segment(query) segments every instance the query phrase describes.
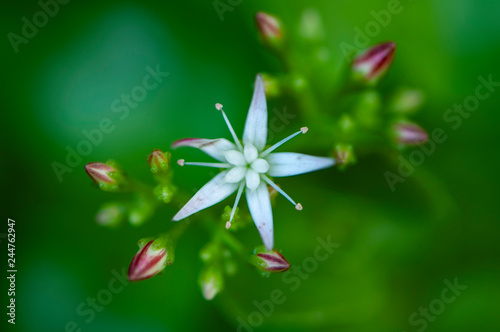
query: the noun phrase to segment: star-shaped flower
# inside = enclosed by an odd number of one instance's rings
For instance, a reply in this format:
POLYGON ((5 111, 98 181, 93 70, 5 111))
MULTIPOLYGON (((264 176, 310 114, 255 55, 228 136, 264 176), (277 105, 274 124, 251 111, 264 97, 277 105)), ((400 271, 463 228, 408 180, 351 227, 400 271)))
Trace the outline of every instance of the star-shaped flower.
POLYGON ((305 134, 308 130, 305 126, 295 133, 266 149, 268 113, 262 77, 257 75, 252 99, 245 125, 243 136, 243 142, 240 142, 220 104, 216 104, 216 108, 221 112, 234 140, 234 144, 223 138, 211 139, 188 138, 174 142, 172 148, 185 146, 198 148, 221 163, 192 162, 178 161, 179 165, 191 165, 212 167, 225 169, 206 184, 189 200, 173 218, 173 221, 179 221, 199 211, 218 203, 237 191, 236 199, 229 220, 226 224, 226 228, 230 227, 235 211, 243 192, 245 192, 249 210, 266 248, 271 251, 274 245, 273 220, 268 184, 294 204, 297 210, 302 210, 302 205, 296 202, 268 177, 283 177, 296 175, 314 171, 332 166, 336 161, 331 158, 311 156, 297 153, 283 152, 271 153, 286 142, 300 134, 305 134))

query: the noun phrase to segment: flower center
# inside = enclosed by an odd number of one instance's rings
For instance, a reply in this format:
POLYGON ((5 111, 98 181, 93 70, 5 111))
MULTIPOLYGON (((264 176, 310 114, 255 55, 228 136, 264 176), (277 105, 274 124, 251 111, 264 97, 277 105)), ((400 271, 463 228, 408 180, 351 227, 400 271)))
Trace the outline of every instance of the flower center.
POLYGON ((232 167, 225 176, 226 182, 235 183, 245 180, 246 184, 249 189, 256 189, 260 183, 260 174, 266 173, 269 169, 269 163, 264 159, 259 157, 258 150, 251 144, 246 144, 243 148, 243 152, 236 150, 230 150, 224 153, 226 159, 232 167))

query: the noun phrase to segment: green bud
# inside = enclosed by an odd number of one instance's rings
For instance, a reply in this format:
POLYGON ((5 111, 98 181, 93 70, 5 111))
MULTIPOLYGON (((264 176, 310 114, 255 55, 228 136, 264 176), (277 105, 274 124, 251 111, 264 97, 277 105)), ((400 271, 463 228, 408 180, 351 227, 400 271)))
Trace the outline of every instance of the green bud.
POLYGON ((302 37, 307 40, 317 41, 322 39, 325 37, 325 33, 322 22, 321 16, 318 10, 313 8, 305 10, 302 14, 299 26, 299 32, 302 37))
POLYGON ((240 221, 239 208, 235 207, 234 215, 232 219, 231 220, 231 215, 233 211, 233 209, 229 206, 225 206, 223 214, 221 215, 221 219, 225 224, 226 229, 230 229, 234 231, 238 229, 243 225, 238 221, 240 221))
POLYGON ((380 123, 380 117, 381 99, 379 93, 376 91, 371 90, 360 94, 357 102, 353 109, 353 113, 357 124, 362 127, 372 129, 376 128, 380 123))
POLYGON ((234 275, 237 271, 237 264, 233 254, 230 250, 225 249, 222 254, 223 258, 223 262, 224 268, 225 273, 230 276, 234 275))
POLYGON ((204 267, 200 274, 199 279, 199 284, 203 295, 206 300, 211 300, 223 289, 224 285, 224 280, 222 270, 218 264, 211 264, 204 267))
POLYGON ((129 210, 129 215, 128 219, 130 224, 136 226, 140 226, 151 217, 154 211, 154 207, 151 201, 142 195, 138 195, 136 200, 133 205, 129 210))
POLYGON ((407 89, 403 88, 396 92, 391 99, 389 103, 389 110, 395 113, 406 115, 413 113, 419 109, 423 104, 425 100, 424 94, 421 90, 413 89, 407 89))
POLYGON ((344 139, 349 138, 353 135, 355 134, 356 123, 353 120, 349 115, 345 113, 341 115, 339 120, 338 121, 338 126, 340 133, 344 139))
POLYGON ((263 80, 266 98, 271 98, 280 96, 281 92, 280 83, 279 79, 268 74, 264 73, 261 74, 263 80))
POLYGON ((176 191, 176 187, 172 185, 168 185, 160 184, 154 188, 154 194, 157 199, 167 204, 170 203, 176 191))
POLYGON ((353 150, 353 146, 349 144, 337 144, 334 149, 334 157, 339 168, 343 170, 344 169, 349 165, 355 164, 356 162, 356 158, 353 150))
POLYGON ((293 75, 290 80, 291 80, 290 86, 292 90, 296 92, 297 93, 303 92, 308 86, 307 80, 302 76, 300 75, 293 75))
POLYGON ((211 242, 210 242, 204 246, 200 251, 200 258, 204 263, 208 263, 212 261, 217 257, 219 257, 220 251, 220 247, 217 243, 211 242))
POLYGON ((118 226, 126 219, 127 213, 127 209, 124 203, 117 202, 113 202, 111 203, 107 203, 102 206, 97 213, 96 218, 97 223, 102 226, 110 227, 114 227, 118 226))

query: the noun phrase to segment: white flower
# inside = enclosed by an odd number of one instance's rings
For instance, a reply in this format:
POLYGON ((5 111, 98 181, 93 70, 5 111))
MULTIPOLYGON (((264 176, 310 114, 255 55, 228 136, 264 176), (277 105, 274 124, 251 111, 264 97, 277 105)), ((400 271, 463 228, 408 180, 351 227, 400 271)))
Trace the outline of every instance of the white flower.
POLYGON ((221 163, 186 162, 179 160, 179 165, 192 165, 213 167, 226 169, 217 175, 196 193, 172 219, 178 221, 221 201, 237 191, 237 195, 230 218, 226 225, 229 229, 237 206, 244 190, 251 215, 267 249, 272 250, 274 245, 273 220, 270 197, 267 185, 271 186, 292 203, 298 210, 302 210, 302 205, 296 202, 272 181, 269 177, 286 177, 314 171, 332 166, 336 162, 331 158, 310 156, 302 154, 285 152, 271 153, 287 141, 302 133, 306 133, 308 128, 304 127, 295 133, 266 149, 267 133, 267 108, 262 77, 257 75, 252 99, 245 125, 242 144, 238 139, 220 103, 215 106, 220 110, 233 137, 235 144, 223 138, 215 139, 206 139, 190 138, 177 141, 173 143, 172 148, 186 146, 198 148, 221 163))

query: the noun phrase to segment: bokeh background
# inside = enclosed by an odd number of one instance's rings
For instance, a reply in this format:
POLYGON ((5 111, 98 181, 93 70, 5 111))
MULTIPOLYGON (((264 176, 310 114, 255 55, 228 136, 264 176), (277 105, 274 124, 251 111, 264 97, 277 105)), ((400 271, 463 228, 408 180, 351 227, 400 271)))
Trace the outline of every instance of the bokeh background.
MULTIPOLYGON (((281 289, 287 298, 255 331, 416 331, 424 325, 411 326, 408 317, 441 296, 445 279, 456 279, 468 288, 422 329, 430 331, 498 331, 500 324, 498 176, 498 136, 500 90, 494 93, 454 131, 442 118, 445 111, 474 92, 480 75, 500 81, 498 60, 500 52, 500 2, 493 0, 401 1, 404 8, 372 42, 394 40, 398 46, 395 62, 381 88, 387 90, 402 86, 421 88, 426 94, 426 104, 415 118, 426 129, 443 128, 450 137, 392 194, 382 176, 386 170, 396 172, 397 166, 385 155, 371 152, 359 157, 358 164, 341 173, 337 168, 281 182, 307 208, 299 214, 281 199, 274 210, 276 242, 291 263, 298 266, 315 251, 317 236, 329 236, 341 246, 294 290, 277 275, 264 280, 253 269, 242 264, 237 275, 226 280, 225 290, 211 302, 204 301, 196 281, 202 265, 197 254, 209 237, 195 222, 179 243, 175 263, 160 276, 124 287, 89 323, 76 309, 107 286, 115 271, 121 273, 137 250, 136 240, 169 229, 176 207, 165 207, 140 229, 126 225, 114 231, 97 226, 94 215, 101 203, 117 197, 97 190, 83 171, 84 163, 114 158, 133 175, 146 182, 152 181, 145 158, 154 148, 167 149, 173 140, 188 136, 229 137, 220 115, 212 108, 215 102, 223 103, 237 131, 241 132, 250 100, 253 80, 257 72, 281 72, 281 63, 260 44, 254 22, 255 12, 264 10, 280 17, 294 40, 303 10, 316 7, 322 17, 326 32, 325 43, 335 67, 345 65, 339 44, 353 41, 355 30, 373 19, 370 12, 387 8, 388 1, 371 0, 341 1, 241 1, 220 20, 212 1, 70 1, 15 54, 6 36, 10 31, 20 35, 24 16, 31 18, 40 8, 36 1, 8 1, 2 1, 1 23, 4 36, 2 44, 2 161, 3 221, 0 231, 5 234, 7 218, 16 219, 17 315, 16 326, 7 325, 5 312, 1 324, 10 331, 63 331, 72 320, 84 331, 132 331, 237 330, 239 317, 246 319, 256 308, 253 302, 266 300, 273 289, 281 289), (59 182, 51 166, 54 161, 65 163, 67 145, 74 148, 83 138, 82 130, 96 128, 102 118, 110 118, 117 127, 59 182), (171 74, 122 120, 110 108, 112 101, 141 82, 147 66, 157 66, 171 74)), ((210 177, 206 169, 177 169, 176 184, 188 192, 200 187, 210 177)), ((297 110, 293 97, 269 100, 269 108, 297 110)), ((254 228, 236 235, 254 246, 261 242, 254 228)), ((278 138, 305 124, 297 116, 278 138)), ((1 238, 2 276, 6 271, 6 240, 1 238)), ((186 150, 173 154, 193 159, 201 155, 186 150)), ((2 277, 2 297, 8 287, 2 277)))

